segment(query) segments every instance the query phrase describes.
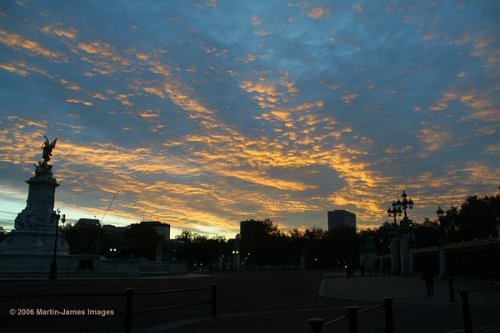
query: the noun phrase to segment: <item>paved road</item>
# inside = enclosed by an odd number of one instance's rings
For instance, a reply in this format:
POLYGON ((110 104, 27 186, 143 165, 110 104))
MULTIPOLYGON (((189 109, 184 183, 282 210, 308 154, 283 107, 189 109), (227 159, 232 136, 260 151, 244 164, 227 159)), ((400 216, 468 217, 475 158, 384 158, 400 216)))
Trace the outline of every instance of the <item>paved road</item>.
MULTIPOLYGON (((278 332, 309 332, 307 320, 312 317, 331 319, 345 314, 345 306, 356 305, 361 308, 377 304, 384 296, 392 296, 395 301, 394 311, 396 332, 453 332, 462 329, 461 304, 449 304, 444 281, 436 284, 436 297, 431 299, 426 296, 423 282, 416 278, 384 277, 359 277, 349 280, 342 276, 326 276, 321 272, 263 272, 259 273, 224 273, 207 276, 201 275, 187 277, 126 280, 42 281, 0 281, 0 295, 18 295, 14 298, 0 298, 0 331, 5 332, 90 332, 121 332, 123 327, 123 316, 115 314, 124 308, 124 296, 90 297, 51 297, 38 299, 18 296, 29 294, 77 293, 82 294, 122 293, 128 286, 136 292, 164 289, 191 288, 205 288, 216 282, 218 289, 218 318, 209 318, 210 309, 209 304, 175 310, 134 315, 133 321, 134 333, 151 332, 166 333, 205 332, 278 332), (8 311, 12 309, 50 308, 114 310, 115 316, 10 316, 8 311)), ((500 307, 498 293, 495 297, 480 295, 471 297, 473 322, 476 327, 485 327, 480 332, 500 332, 500 307)), ((138 296, 134 298, 134 309, 140 309, 185 303, 205 301, 209 299, 209 292, 154 296, 138 296)), ((360 332, 375 330, 383 325, 381 311, 360 315, 360 332)), ((347 332, 343 324, 324 331, 329 332, 347 332)), ((485 287, 478 284, 456 287, 485 287)), ((486 287, 499 287, 489 283, 486 287)))

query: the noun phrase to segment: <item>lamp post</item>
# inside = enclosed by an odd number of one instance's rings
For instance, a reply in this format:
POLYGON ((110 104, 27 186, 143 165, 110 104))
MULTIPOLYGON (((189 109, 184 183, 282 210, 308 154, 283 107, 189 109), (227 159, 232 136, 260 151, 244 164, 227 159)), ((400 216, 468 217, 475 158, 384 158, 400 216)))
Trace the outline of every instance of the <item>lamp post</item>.
POLYGON ((239 251, 238 250, 234 250, 232 251, 233 257, 233 270, 236 271, 237 269, 237 256, 239 255, 239 251))
MULTIPOLYGON (((392 205, 388 208, 387 212, 389 217, 393 217, 394 219, 393 224, 397 224, 396 216, 401 216, 402 212, 400 203, 398 207, 396 201, 393 201, 392 205)), ((398 200, 399 202, 399 199, 398 200)))
POLYGON ((387 212, 389 217, 393 217, 393 222, 390 227, 389 231, 389 235, 391 239, 390 242, 391 266, 390 275, 396 275, 400 273, 399 264, 399 232, 400 234, 399 226, 397 222, 397 217, 402 215, 401 204, 398 198, 399 206, 396 201, 393 201, 391 206, 388 208, 387 212))
POLYGON ((407 199, 407 195, 404 190, 401 195, 401 197, 404 199, 401 201, 400 202, 399 197, 396 203, 397 208, 400 210, 402 209, 404 213, 404 216, 403 221, 409 222, 408 216, 407 213, 407 209, 413 209, 414 203, 411 198, 408 201, 407 199))
MULTIPOLYGON (((403 191, 399 198, 392 205, 392 210, 390 206, 388 210, 388 215, 394 217, 393 230, 390 231, 394 236, 399 235, 399 247, 400 269, 400 275, 409 275, 413 274, 413 255, 412 253, 414 244, 414 240, 413 236, 410 232, 412 223, 408 217, 407 210, 409 209, 413 209, 414 203, 412 199, 408 197, 405 191, 403 191), (396 216, 400 216, 403 212, 403 218, 400 222, 399 226, 397 225, 396 216)), ((395 242, 391 242, 391 257, 396 264, 397 256, 397 249, 393 249, 397 243, 395 242)), ((396 269, 392 267, 391 273, 396 273, 396 269)))
MULTIPOLYGON (((58 230, 59 220, 61 216, 60 213, 60 209, 56 209, 58 211, 53 213, 53 217, 56 221, 55 236, 54 246, 53 257, 50 269, 49 277, 49 280, 56 280, 57 278, 57 264, 56 260, 57 256, 57 250, 58 234, 58 230)), ((62 223, 64 224, 66 220, 65 218, 65 214, 63 214, 62 217, 62 223)))
POLYGON ((397 216, 401 216, 402 212, 401 207, 401 203, 399 199, 398 198, 398 202, 394 201, 393 201, 391 206, 388 208, 387 212, 389 217, 393 217, 393 223, 391 227, 390 232, 392 236, 396 236, 398 232, 397 216))
POLYGON ((440 206, 436 212, 437 218, 438 216, 439 228, 438 250, 439 260, 439 279, 444 280, 447 274, 446 265, 446 255, 444 249, 444 245, 447 243, 445 237, 445 228, 443 218, 445 213, 440 206))

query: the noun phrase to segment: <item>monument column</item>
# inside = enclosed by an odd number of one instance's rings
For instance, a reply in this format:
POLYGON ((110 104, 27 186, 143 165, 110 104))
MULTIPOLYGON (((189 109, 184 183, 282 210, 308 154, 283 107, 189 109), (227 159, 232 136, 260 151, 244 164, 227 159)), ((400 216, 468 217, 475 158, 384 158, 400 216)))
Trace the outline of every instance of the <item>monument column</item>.
MULTIPOLYGON (((6 239, 0 245, 0 254, 5 255, 15 255, 30 256, 33 267, 39 267, 35 264, 44 260, 40 257, 35 256, 48 256, 52 257, 55 244, 56 229, 58 214, 54 211, 55 195, 56 189, 59 185, 52 172, 52 166, 48 164, 52 151, 56 144, 57 138, 50 143, 47 137, 43 147, 43 161, 35 165, 35 175, 26 181, 29 185, 29 189, 26 207, 17 216, 14 223, 14 229, 8 234, 6 239)), ((62 256, 69 255, 69 246, 60 234, 57 238, 57 255, 62 256)), ((26 261, 23 265, 30 267, 30 262, 26 261)), ((15 260, 11 256, 9 260, 15 260)))

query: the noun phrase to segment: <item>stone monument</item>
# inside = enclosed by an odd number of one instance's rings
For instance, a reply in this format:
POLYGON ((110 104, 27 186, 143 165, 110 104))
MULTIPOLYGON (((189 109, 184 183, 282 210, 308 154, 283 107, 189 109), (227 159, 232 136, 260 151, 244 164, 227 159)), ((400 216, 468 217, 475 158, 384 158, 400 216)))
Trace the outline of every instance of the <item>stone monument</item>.
MULTIPOLYGON (((133 277, 140 276, 142 271, 159 274, 183 274, 187 272, 187 264, 182 262, 152 262, 140 259, 107 259, 98 254, 88 254, 84 253, 70 255, 68 245, 59 231, 58 223, 61 216, 58 210, 54 211, 55 195, 56 189, 59 185, 52 172, 52 166, 49 162, 57 142, 57 138, 50 142, 46 136, 42 148, 42 160, 35 164, 35 175, 26 181, 29 185, 29 189, 26 207, 17 216, 14 222, 14 228, 0 245, 0 277, 21 278, 44 278, 50 270, 49 279, 56 279, 58 272, 65 276, 120 276, 133 277)), ((158 255, 156 260, 162 260, 158 255)))
MULTIPOLYGON (((29 185, 29 189, 26 208, 19 213, 15 220, 14 228, 0 245, 0 271, 27 271, 38 270, 43 271, 49 268, 53 255, 58 222, 60 215, 58 211, 54 211, 55 193, 56 189, 59 185, 52 172, 52 165, 48 164, 52 155, 52 150, 56 147, 57 138, 50 142, 46 136, 42 148, 42 161, 35 164, 35 175, 26 181, 29 185)), ((69 247, 60 233, 57 238, 57 257, 69 256, 69 247)))

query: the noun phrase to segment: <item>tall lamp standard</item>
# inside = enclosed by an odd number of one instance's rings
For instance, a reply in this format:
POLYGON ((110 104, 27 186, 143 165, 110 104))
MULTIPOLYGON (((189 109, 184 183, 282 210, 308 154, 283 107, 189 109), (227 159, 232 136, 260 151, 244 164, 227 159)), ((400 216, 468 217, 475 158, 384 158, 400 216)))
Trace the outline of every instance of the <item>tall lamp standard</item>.
POLYGON ((396 201, 393 201, 392 205, 388 208, 387 212, 389 217, 394 217, 393 226, 396 226, 396 228, 392 228, 395 229, 397 228, 397 216, 401 216, 402 212, 401 207, 401 203, 398 198, 399 205, 396 201))
POLYGON ((391 239, 390 242, 391 266, 391 272, 390 270, 391 275, 399 274, 399 226, 397 222, 397 216, 401 216, 402 212, 401 207, 397 205, 396 201, 393 201, 391 206, 387 209, 388 216, 394 218, 394 220, 390 227, 389 231, 389 235, 391 239))
POLYGON ((446 255, 444 249, 444 245, 447 243, 445 237, 445 229, 443 218, 445 213, 439 205, 437 212, 436 210, 436 212, 437 218, 438 216, 439 226, 439 237, 438 242, 439 264, 439 279, 441 280, 445 279, 447 274, 446 265, 446 255))
POLYGON ((413 209, 414 203, 411 198, 407 201, 407 195, 404 190, 400 196, 404 199, 400 202, 399 198, 395 205, 399 208, 398 209, 403 211, 404 215, 402 223, 402 227, 408 228, 409 226, 409 221, 407 213, 407 209, 413 209))
MULTIPOLYGON (((50 266, 49 280, 56 280, 57 278, 57 261, 56 263, 57 251, 58 233, 59 219, 61 218, 60 211, 61 210, 57 209, 57 212, 54 212, 53 217, 55 218, 56 222, 55 237, 53 256, 51 267, 50 266)), ((65 217, 65 213, 64 215, 63 213, 61 222, 64 224, 66 220, 65 217)))
POLYGON ((414 238, 411 232, 411 221, 408 217, 407 210, 409 209, 413 209, 414 203, 412 199, 408 197, 404 190, 401 195, 402 200, 398 199, 394 205, 396 212, 403 212, 404 215, 402 220, 400 221, 399 232, 399 245, 400 255, 401 275, 409 275, 413 274, 413 256, 414 238))
POLYGON ((239 255, 239 251, 238 250, 234 250, 232 251, 233 257, 233 270, 236 271, 237 269, 237 256, 239 255))

